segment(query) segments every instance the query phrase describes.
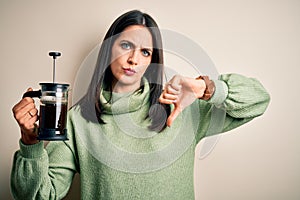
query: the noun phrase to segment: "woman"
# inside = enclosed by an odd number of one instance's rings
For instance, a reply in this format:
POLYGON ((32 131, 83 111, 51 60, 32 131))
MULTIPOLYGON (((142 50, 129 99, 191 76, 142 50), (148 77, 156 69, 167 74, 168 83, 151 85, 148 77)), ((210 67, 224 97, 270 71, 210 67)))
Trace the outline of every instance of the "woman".
POLYGON ((16 199, 61 199, 66 195, 70 186, 75 172, 81 175, 81 199, 194 199, 193 173, 194 161, 194 151, 197 143, 204 137, 233 129, 263 114, 269 102, 269 95, 258 81, 235 74, 221 75, 219 80, 210 80, 204 76, 195 79, 176 75, 168 82, 163 91, 163 57, 161 37, 155 21, 147 14, 134 10, 124 14, 115 21, 107 32, 99 53, 97 64, 88 92, 68 113, 68 142, 50 142, 45 149, 43 143, 36 139, 36 131, 37 111, 31 98, 24 98, 12 108, 14 115, 21 128, 20 150, 15 153, 11 179, 12 193, 16 199), (226 111, 226 115, 222 129, 214 132, 208 131, 212 123, 218 123, 211 120, 214 107, 220 107, 226 111))

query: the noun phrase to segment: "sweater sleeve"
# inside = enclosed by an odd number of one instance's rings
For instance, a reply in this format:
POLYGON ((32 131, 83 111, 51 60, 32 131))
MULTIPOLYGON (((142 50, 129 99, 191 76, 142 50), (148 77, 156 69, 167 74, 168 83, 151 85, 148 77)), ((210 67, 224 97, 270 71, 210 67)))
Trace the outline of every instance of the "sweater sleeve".
POLYGON ((199 129, 202 136, 208 136, 228 131, 248 122, 264 113, 270 101, 270 97, 268 93, 259 81, 253 78, 248 78, 244 76, 236 74, 225 74, 220 76, 218 80, 214 80, 216 87, 215 93, 209 101, 199 100, 201 117, 199 129))
POLYGON ((76 171, 75 162, 73 154, 66 142, 58 141, 51 141, 45 149, 44 146, 43 141, 33 145, 25 145, 19 140, 20 149, 14 155, 13 165, 11 175, 11 189, 14 199, 62 199, 67 194, 76 171))

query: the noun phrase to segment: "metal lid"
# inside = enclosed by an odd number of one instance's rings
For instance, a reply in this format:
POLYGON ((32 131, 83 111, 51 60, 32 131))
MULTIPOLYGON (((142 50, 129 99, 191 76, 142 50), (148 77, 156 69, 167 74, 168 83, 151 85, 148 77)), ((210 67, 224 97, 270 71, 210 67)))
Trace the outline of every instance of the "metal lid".
POLYGON ((41 86, 41 90, 44 91, 64 91, 68 90, 69 86, 69 84, 53 83, 40 83, 39 85, 41 86))

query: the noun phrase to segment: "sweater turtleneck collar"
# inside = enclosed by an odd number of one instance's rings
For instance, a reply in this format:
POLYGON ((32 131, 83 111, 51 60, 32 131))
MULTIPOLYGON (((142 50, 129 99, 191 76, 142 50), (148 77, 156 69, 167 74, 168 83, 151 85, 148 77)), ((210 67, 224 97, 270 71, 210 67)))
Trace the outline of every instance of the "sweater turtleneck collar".
POLYGON ((143 84, 139 89, 133 92, 127 93, 118 93, 107 91, 102 88, 101 89, 100 96, 100 100, 103 111, 103 113, 108 114, 121 114, 133 112, 138 110, 142 108, 145 104, 149 103, 150 93, 150 87, 148 81, 144 77, 142 81, 143 84))

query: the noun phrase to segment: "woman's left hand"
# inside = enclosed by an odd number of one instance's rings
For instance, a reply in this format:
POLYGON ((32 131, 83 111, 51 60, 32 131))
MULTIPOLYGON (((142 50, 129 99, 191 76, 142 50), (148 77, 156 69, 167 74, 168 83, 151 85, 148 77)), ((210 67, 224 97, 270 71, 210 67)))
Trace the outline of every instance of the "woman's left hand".
POLYGON ((175 119, 185 108, 191 104, 197 99, 202 97, 206 88, 206 84, 205 84, 204 80, 200 79, 197 80, 192 78, 184 77, 179 75, 175 75, 167 84, 166 82, 165 88, 163 92, 160 96, 159 101, 164 104, 174 104, 175 108, 174 109, 171 113, 167 120, 167 126, 171 126, 172 123, 175 119))

